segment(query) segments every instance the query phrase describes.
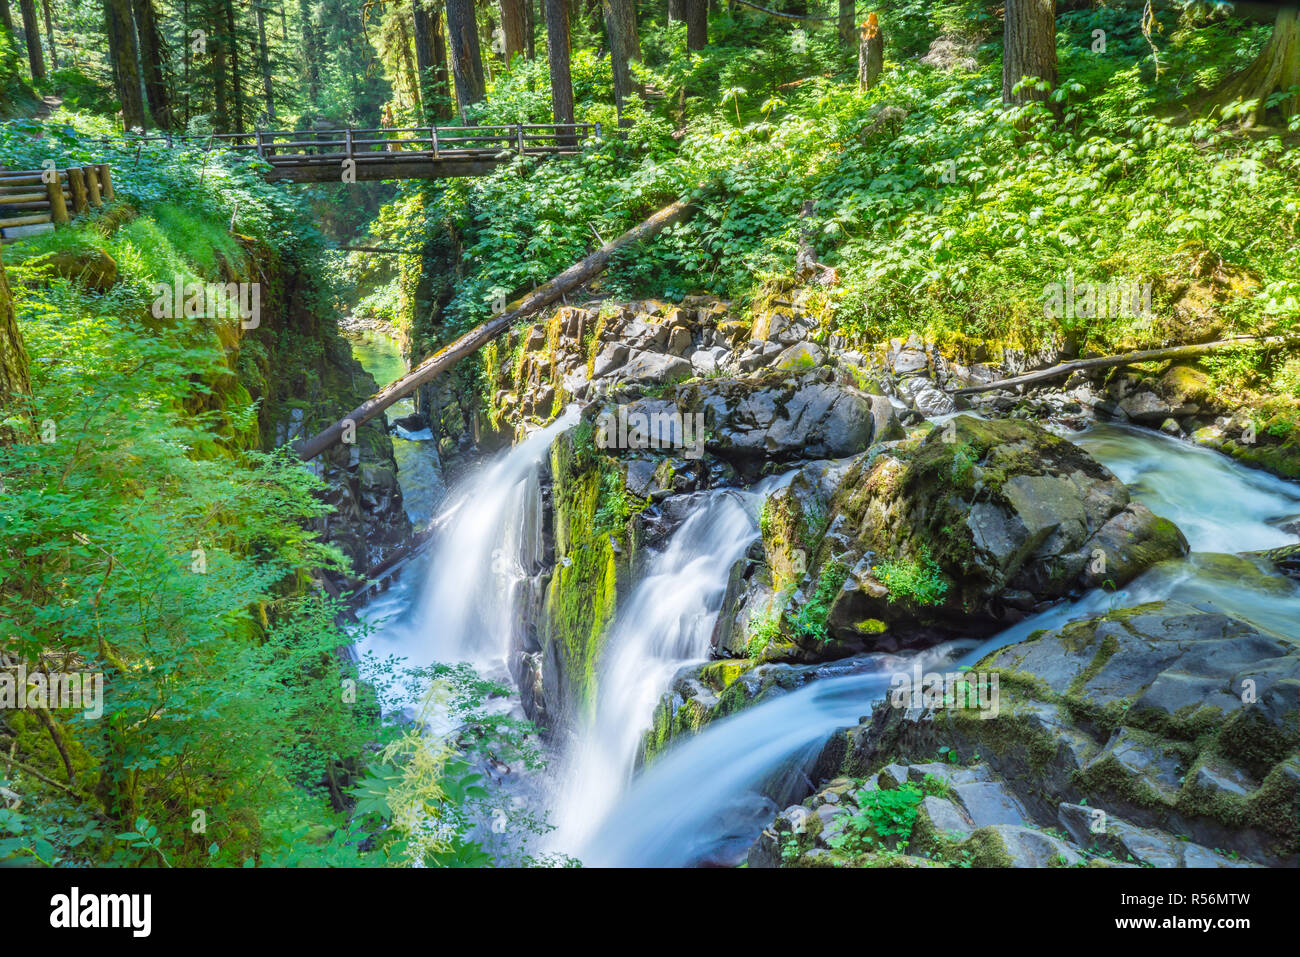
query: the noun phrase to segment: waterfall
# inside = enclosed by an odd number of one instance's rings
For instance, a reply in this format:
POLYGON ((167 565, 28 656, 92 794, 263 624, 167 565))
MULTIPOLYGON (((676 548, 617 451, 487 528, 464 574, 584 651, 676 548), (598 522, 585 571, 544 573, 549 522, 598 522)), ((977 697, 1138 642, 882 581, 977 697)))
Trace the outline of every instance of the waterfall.
POLYGON ((435 521, 441 525, 429 555, 419 600, 410 619, 385 627, 362 644, 366 650, 403 656, 411 666, 422 666, 434 663, 468 662, 485 671, 500 671, 508 652, 514 627, 518 589, 536 573, 541 550, 541 522, 538 472, 555 437, 578 422, 579 408, 571 407, 557 421, 536 432, 477 471, 463 478, 447 498, 449 503, 435 521))
POLYGON ((653 558, 647 571, 618 613, 598 672, 595 713, 580 729, 558 775, 557 829, 551 842, 554 850, 578 854, 591 831, 608 812, 630 781, 641 736, 649 728, 656 703, 683 664, 707 659, 713 627, 723 599, 731 568, 758 535, 754 513, 762 502, 762 493, 726 490, 710 493, 674 534, 663 552, 653 558))
MULTIPOLYGON (((713 724, 660 756, 636 781, 606 818, 592 826, 581 857, 591 866, 689 866, 711 861, 732 862, 772 816, 761 811, 772 806, 764 788, 781 769, 805 765, 835 730, 854 725, 888 689, 891 673, 911 666, 885 656, 865 656, 878 661, 862 673, 818 681, 713 724)), ((1194 549, 1252 550, 1295 541, 1277 523, 1300 513, 1300 495, 1293 485, 1238 465, 1221 456, 1141 430, 1101 425, 1074 438, 1133 488, 1136 499, 1183 526, 1194 549)), ((1275 588, 1263 590, 1214 576, 1193 554, 1188 561, 1164 563, 1117 592, 1094 591, 1029 618, 964 652, 955 643, 922 652, 923 669, 948 670, 975 663, 994 650, 1071 621, 1150 601, 1178 599, 1246 620, 1300 642, 1300 622, 1295 615, 1300 589, 1274 578, 1275 588)))

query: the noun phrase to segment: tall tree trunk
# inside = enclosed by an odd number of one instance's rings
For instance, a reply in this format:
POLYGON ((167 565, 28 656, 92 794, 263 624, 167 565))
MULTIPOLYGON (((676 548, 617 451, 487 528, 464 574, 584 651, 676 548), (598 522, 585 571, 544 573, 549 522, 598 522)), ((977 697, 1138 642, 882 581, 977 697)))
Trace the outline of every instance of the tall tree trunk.
POLYGON ((436 89, 441 98, 438 102, 437 114, 440 118, 449 119, 454 115, 450 74, 448 64, 448 50, 441 9, 433 8, 431 15, 433 20, 434 66, 434 81, 436 89))
POLYGON ((34 0, 20 0, 20 7, 31 75, 34 80, 42 79, 46 73, 40 38, 40 30, 34 0))
POLYGON ((872 12, 862 26, 859 42, 858 85, 860 91, 866 91, 874 86, 883 68, 883 35, 879 26, 877 14, 872 12))
POLYGON ((0 25, 12 35, 14 35, 14 24, 9 4, 9 0, 0 0, 0 25))
POLYGON ((257 23, 259 42, 259 64, 263 81, 263 86, 268 126, 273 128, 276 120, 273 85, 265 22, 265 12, 261 0, 253 0, 257 23))
POLYGON ((170 128, 172 121, 169 86, 167 82, 164 49, 156 11, 152 0, 134 0, 134 9, 138 33, 140 64, 143 74, 145 93, 150 113, 156 125, 164 129, 170 128))
MULTIPOLYGON (((574 120, 574 110, 573 93, 570 70, 570 49, 568 7, 566 0, 545 0, 545 11, 554 121, 558 124, 572 124, 574 120)), ((561 142, 571 142, 572 137, 564 137, 561 142)))
POLYGON ((854 41, 855 27, 854 21, 855 7, 855 0, 839 0, 838 7, 838 20, 837 24, 839 39, 844 46, 851 48, 854 41))
MULTIPOLYGON (((1243 125, 1249 127, 1263 122, 1267 106, 1267 99, 1275 90, 1286 90, 1300 83, 1300 14, 1295 6, 1285 6, 1278 9, 1273 31, 1268 42, 1251 65, 1228 79, 1209 95, 1206 105, 1211 108, 1220 108, 1231 102, 1257 100, 1259 105, 1244 119, 1243 125)), ((1284 120, 1300 112, 1300 99, 1291 95, 1277 105, 1284 120)))
POLYGON ((708 0, 686 0, 687 40, 687 49, 695 51, 704 49, 708 41, 708 0))
POLYGON ((318 35, 312 17, 312 12, 309 0, 297 0, 303 40, 303 61, 307 78, 308 98, 311 108, 316 108, 319 102, 320 86, 320 72, 317 58, 321 52, 318 35))
POLYGON ((30 423, 30 365, 20 328, 17 323, 2 258, 0 258, 0 445, 33 437, 30 424, 25 428, 17 425, 18 421, 30 423))
POLYGON ((446 0, 448 35, 452 67, 460 115, 464 122, 466 108, 485 99, 485 84, 480 47, 476 26, 473 0, 446 0))
POLYGON ((642 58, 637 21, 636 0, 607 0, 609 7, 612 11, 615 24, 622 40, 622 50, 628 62, 640 62, 642 58))
POLYGON ((1012 92, 1025 76, 1045 80, 1050 86, 1055 87, 1057 74, 1056 35, 1055 25, 1056 13, 1056 0, 1006 0, 1005 9, 1002 97, 1005 103, 1020 104, 1031 101, 1047 101, 1050 92, 1033 89, 1026 84, 1017 94, 1012 92))
POLYGON ((515 54, 524 52, 526 43, 527 17, 524 0, 500 0, 500 10, 505 47, 504 54, 507 65, 511 61, 515 54))
POLYGON ((536 10, 537 0, 524 0, 526 12, 526 40, 527 58, 531 61, 535 59, 536 10))
POLYGON ((240 46, 234 10, 233 0, 225 0, 225 7, 227 34, 229 38, 230 62, 230 75, 233 98, 233 130, 237 133, 244 132, 244 105, 239 53, 240 46))
POLYGON ((220 11, 213 11, 214 19, 209 22, 208 40, 214 96, 214 109, 216 114, 215 129, 219 132, 229 132, 231 128, 227 75, 228 71, 227 52, 229 40, 218 26, 215 18, 220 11))
POLYGON ((447 95, 446 82, 445 45, 441 41, 441 9, 428 4, 426 0, 412 0, 412 9, 414 40, 419 89, 424 121, 429 123, 447 116, 444 99, 447 95))
POLYGON ((141 80, 137 64, 136 37, 130 0, 108 0, 111 26, 110 41, 110 54, 114 63, 125 130, 147 126, 141 90, 141 80))
POLYGON ((626 33, 624 25, 620 21, 620 17, 625 17, 628 9, 632 6, 631 0, 603 0, 604 16, 610 51, 610 56, 614 82, 615 101, 620 125, 624 125, 623 114, 627 101, 632 93, 632 81, 627 53, 624 45, 626 41, 626 33))
POLYGON ((422 111, 421 91, 418 83, 416 67, 412 55, 412 41, 403 12, 399 9, 392 12, 396 19, 399 38, 400 55, 405 84, 408 92, 409 102, 413 115, 420 115, 422 111))
POLYGON ((42 0, 42 9, 47 41, 52 68, 55 70, 59 70, 59 65, 52 24, 51 5, 49 0, 42 0))
POLYGON ((687 0, 668 0, 667 18, 669 22, 677 21, 682 22, 687 19, 687 0))

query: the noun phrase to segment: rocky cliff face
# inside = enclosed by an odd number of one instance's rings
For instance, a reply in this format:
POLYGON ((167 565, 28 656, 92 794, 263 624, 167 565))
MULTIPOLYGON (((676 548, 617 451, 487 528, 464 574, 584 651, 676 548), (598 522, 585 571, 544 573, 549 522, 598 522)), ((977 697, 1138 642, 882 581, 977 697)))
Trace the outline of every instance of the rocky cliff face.
MULTIPOLYGON (((318 430, 377 390, 376 382, 354 359, 331 314, 293 262, 280 262, 268 248, 250 248, 246 263, 224 263, 225 282, 261 282, 261 314, 256 328, 237 330, 237 337, 226 344, 231 374, 214 389, 213 402, 221 402, 224 394, 260 401, 254 443, 264 449, 275 449, 318 430)), ((308 466, 327 482, 326 500, 336 511, 318 520, 318 532, 348 556, 358 576, 410 539, 411 527, 403 508, 386 418, 381 416, 357 428, 354 443, 336 445, 308 466)))

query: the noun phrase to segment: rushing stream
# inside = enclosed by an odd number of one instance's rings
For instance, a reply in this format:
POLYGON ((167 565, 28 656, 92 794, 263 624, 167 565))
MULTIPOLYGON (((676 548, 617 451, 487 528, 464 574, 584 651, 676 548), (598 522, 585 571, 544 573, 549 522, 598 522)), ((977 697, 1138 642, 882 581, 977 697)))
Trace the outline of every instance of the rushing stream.
MULTIPOLYGON (((589 865, 684 866, 737 861, 833 731, 856 723, 886 691, 892 675, 914 662, 904 655, 867 654, 823 668, 824 677, 711 725, 657 757, 645 771, 633 774, 638 747, 656 703, 682 665, 705 660, 731 566, 757 538, 757 511, 767 487, 700 494, 698 503, 620 606, 600 663, 594 714, 577 728, 568 752, 552 764, 549 849, 574 855, 589 865)), ((1300 490, 1289 483, 1237 465, 1223 456, 1144 430, 1101 424, 1072 438, 1128 483, 1137 499, 1182 527, 1194 551, 1188 560, 1160 565, 1117 592, 1096 591, 1032 617, 987 640, 954 641, 920 653, 923 668, 965 666, 1036 631, 1115 608, 1171 598, 1222 611, 1300 642, 1300 586, 1259 566, 1260 574, 1242 574, 1242 562, 1213 554, 1261 550, 1296 541, 1282 526, 1300 514, 1300 490)), ((542 522, 537 474, 553 437, 577 421, 575 409, 465 479, 440 511, 441 532, 423 567, 365 609, 367 618, 392 617, 366 643, 373 650, 401 655, 417 666, 435 661, 467 661, 500 677, 512 630, 512 595, 542 571, 542 522)))

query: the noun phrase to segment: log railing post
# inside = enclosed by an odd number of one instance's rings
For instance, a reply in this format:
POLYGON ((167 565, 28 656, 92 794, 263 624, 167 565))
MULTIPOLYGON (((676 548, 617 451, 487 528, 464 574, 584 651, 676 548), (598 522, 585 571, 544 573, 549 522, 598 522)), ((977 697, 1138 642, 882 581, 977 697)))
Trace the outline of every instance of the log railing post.
POLYGON ((85 176, 81 167, 70 167, 67 172, 71 189, 74 215, 84 214, 88 208, 87 187, 85 176))
POLYGON ((92 165, 83 167, 85 175, 89 200, 91 207, 102 207, 102 201, 97 167, 92 165))
POLYGON ((525 150, 524 143, 524 136, 523 125, 522 122, 517 124, 517 151, 520 156, 524 155, 525 150))
POLYGON ((111 175, 111 169, 109 164, 99 164, 98 168, 100 179, 100 188, 103 200, 106 202, 111 202, 115 200, 115 195, 111 175))
POLYGON ((52 222, 57 225, 63 225, 70 222, 63 193, 62 174, 55 168, 52 181, 45 184, 50 205, 52 222))
POLYGON ((353 154, 353 132, 351 127, 349 126, 346 131, 345 136, 345 151, 347 159, 354 159, 353 154))
POLYGON ((437 128, 435 125, 430 128, 432 149, 432 154, 435 161, 439 158, 439 148, 437 128))
POLYGON ((260 159, 265 159, 265 154, 263 140, 263 133, 260 129, 256 131, 256 150, 260 159))

